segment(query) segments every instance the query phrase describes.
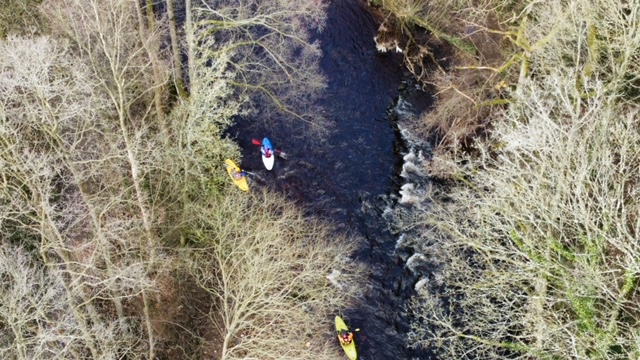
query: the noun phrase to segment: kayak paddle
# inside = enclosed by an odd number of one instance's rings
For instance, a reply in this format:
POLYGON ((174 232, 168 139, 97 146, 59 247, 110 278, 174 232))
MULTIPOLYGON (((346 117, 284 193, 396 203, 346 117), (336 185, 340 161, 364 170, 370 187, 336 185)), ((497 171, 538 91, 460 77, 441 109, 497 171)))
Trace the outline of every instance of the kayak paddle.
MULTIPOLYGON (((282 158, 286 160, 287 158, 287 154, 277 149, 273 149, 276 154, 282 158)), ((255 145, 261 146, 262 144, 259 140, 255 139, 252 139, 252 143, 255 145)))

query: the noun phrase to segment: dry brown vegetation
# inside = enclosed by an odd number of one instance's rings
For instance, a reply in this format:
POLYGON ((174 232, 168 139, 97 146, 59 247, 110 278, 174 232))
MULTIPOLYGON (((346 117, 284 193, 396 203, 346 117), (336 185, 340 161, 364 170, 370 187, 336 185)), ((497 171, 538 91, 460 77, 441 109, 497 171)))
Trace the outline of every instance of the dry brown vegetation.
MULTIPOLYGON (((491 127, 484 137, 473 137, 473 151, 462 151, 459 141, 433 155, 439 167, 431 174, 462 180, 447 188, 432 187, 427 197, 433 205, 421 214, 398 218, 398 229, 421 227, 423 243, 417 247, 433 262, 434 272, 416 286, 418 292, 409 308, 415 316, 409 344, 431 348, 443 358, 458 359, 566 359, 634 359, 640 356, 638 329, 640 311, 638 293, 638 183, 640 134, 637 122, 638 26, 637 19, 640 2, 578 1, 512 2, 514 13, 500 6, 504 3, 478 8, 475 14, 492 13, 504 27, 500 32, 508 42, 501 66, 491 65, 489 81, 503 74, 506 87, 500 90, 505 103, 479 118, 491 127)), ((464 81, 473 70, 468 62, 465 69, 458 68, 444 73, 453 85, 464 81)), ((433 116, 443 116, 444 109, 459 114, 448 100, 439 95, 433 116)), ((477 82, 469 91, 443 84, 461 96, 474 93, 486 87, 485 83, 477 82)), ((468 119, 469 134, 476 131, 476 120, 468 119)))
POLYGON ((45 19, 39 14, 38 7, 42 2, 42 0, 4 0, 2 6, 0 13, 0 38, 3 38, 9 34, 32 35, 41 33, 45 25, 45 19))
MULTIPOLYGON (((398 28, 395 32, 401 43, 406 65, 420 83, 434 93, 438 105, 432 111, 426 112, 411 130, 426 137, 436 137, 439 155, 435 161, 449 159, 457 153, 473 149, 476 138, 485 134, 490 123, 489 119, 508 101, 506 90, 517 82, 521 58, 518 54, 518 27, 520 16, 516 16, 526 4, 518 2, 491 1, 477 2, 465 0, 456 1, 398 0, 373 1, 387 12, 386 27, 398 28)), ((432 164, 433 174, 446 178, 452 177, 445 165, 432 164)))
POLYGON ((207 327, 215 330, 221 338, 210 350, 218 359, 336 359, 342 350, 336 345, 331 331, 331 318, 327 316, 357 295, 364 270, 347 257, 354 249, 356 241, 333 234, 327 225, 303 216, 300 211, 270 192, 259 192, 249 197, 241 195, 224 197, 215 205, 200 209, 198 231, 190 234, 189 239, 199 244, 186 264, 188 275, 210 296, 211 308, 201 315, 207 318, 207 327), (332 272, 339 275, 330 279, 332 272))

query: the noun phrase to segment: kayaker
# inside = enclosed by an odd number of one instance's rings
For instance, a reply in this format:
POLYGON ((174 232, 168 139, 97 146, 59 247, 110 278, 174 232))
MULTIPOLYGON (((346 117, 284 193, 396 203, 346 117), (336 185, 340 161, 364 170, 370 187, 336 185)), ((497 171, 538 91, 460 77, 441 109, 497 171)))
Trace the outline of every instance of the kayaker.
POLYGON ((270 158, 272 156, 271 151, 269 148, 265 148, 263 145, 262 150, 263 154, 264 152, 265 157, 270 158))
POLYGON ((234 169, 230 172, 232 172, 232 176, 235 180, 239 180, 247 176, 247 173, 243 170, 242 170, 239 172, 234 169))
POLYGON ((339 340, 342 344, 347 345, 351 343, 353 339, 353 334, 351 331, 342 329, 344 330, 342 330, 339 331, 338 336, 339 340))

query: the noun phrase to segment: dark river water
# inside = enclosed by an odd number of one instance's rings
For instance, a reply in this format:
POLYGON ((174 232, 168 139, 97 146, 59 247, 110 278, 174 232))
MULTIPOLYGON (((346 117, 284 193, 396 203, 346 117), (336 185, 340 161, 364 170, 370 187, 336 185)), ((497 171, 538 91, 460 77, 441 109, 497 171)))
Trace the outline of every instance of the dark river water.
MULTIPOLYGON (((342 312, 350 326, 362 330, 355 334, 361 360, 430 359, 428 351, 409 349, 405 340, 410 324, 404 313, 404 304, 413 293, 413 287, 418 278, 405 265, 406 256, 399 255, 396 246, 399 237, 388 232, 384 214, 395 206, 403 180, 400 175, 407 146, 392 111, 400 95, 399 87, 409 78, 402 64, 401 53, 377 53, 373 39, 380 22, 360 0, 335 0, 330 2, 327 27, 319 36, 323 50, 322 69, 329 80, 328 89, 322 102, 335 126, 327 141, 319 142, 302 134, 265 129, 261 123, 243 119, 227 133, 243 148, 243 168, 253 173, 253 181, 258 185, 267 186, 284 193, 304 207, 310 214, 327 219, 336 225, 338 231, 353 233, 365 239, 354 259, 371 265, 370 283, 358 304, 342 312), (270 138, 275 147, 288 153, 288 160, 278 159, 272 171, 265 171, 257 148, 250 139, 270 138)), ((411 101, 416 108, 426 108, 431 101, 429 95, 416 92, 411 101)))

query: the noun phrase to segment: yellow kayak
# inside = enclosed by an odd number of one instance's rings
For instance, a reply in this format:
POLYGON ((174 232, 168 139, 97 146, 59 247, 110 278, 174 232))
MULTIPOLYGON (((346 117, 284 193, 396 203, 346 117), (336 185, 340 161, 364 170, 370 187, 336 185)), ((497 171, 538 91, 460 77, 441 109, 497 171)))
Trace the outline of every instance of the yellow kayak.
POLYGON ((249 189, 247 180, 245 175, 237 178, 233 176, 241 172, 240 167, 235 164, 232 160, 226 158, 225 162, 225 166, 229 175, 234 183, 243 191, 248 191, 249 189))
MULTIPOLYGON (((353 339, 349 344, 344 344, 339 338, 339 341, 348 358, 351 360, 357 360, 357 352, 355 342, 353 339)), ((342 330, 349 330, 346 324, 340 316, 335 316, 335 322, 336 332, 338 333, 342 330)))

